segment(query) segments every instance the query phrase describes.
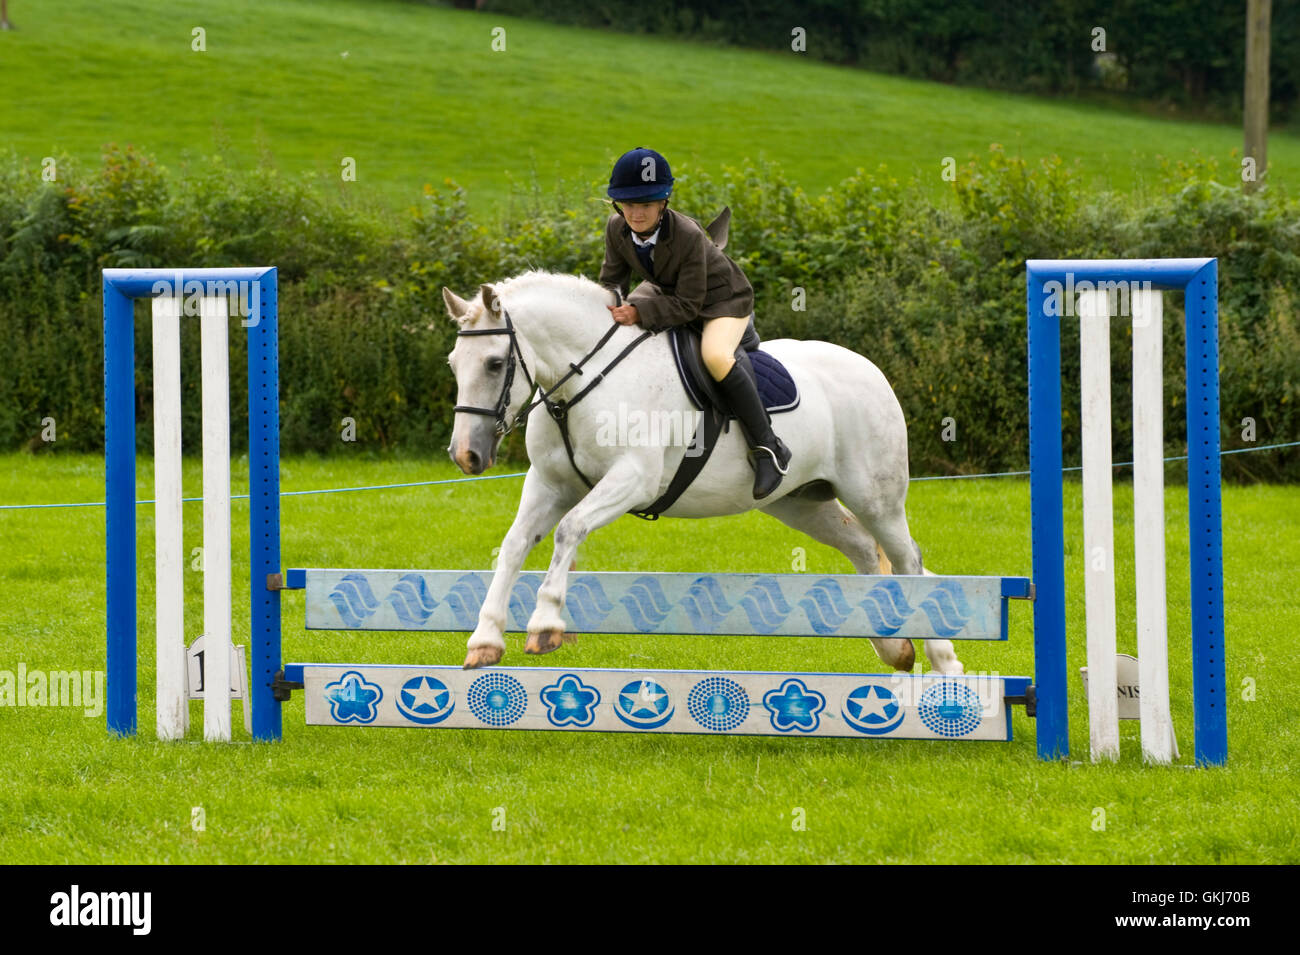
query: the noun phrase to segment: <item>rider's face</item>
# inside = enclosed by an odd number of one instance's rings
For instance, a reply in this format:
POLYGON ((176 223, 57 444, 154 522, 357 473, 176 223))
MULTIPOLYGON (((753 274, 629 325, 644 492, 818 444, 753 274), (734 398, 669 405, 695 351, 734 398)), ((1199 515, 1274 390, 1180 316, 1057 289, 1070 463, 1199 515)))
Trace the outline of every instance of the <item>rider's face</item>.
POLYGON ((625 219, 634 230, 640 232, 652 228, 666 205, 666 200, 658 200, 651 202, 620 202, 625 219))

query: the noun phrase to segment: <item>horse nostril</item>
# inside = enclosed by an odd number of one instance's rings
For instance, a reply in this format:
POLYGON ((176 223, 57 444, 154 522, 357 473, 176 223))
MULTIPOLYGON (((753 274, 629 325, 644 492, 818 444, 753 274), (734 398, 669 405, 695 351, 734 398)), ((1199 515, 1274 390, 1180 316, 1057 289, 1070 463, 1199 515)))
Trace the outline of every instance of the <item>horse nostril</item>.
POLYGON ((474 450, 469 450, 466 455, 467 462, 471 473, 477 473, 481 470, 480 465, 480 459, 478 454, 474 450))

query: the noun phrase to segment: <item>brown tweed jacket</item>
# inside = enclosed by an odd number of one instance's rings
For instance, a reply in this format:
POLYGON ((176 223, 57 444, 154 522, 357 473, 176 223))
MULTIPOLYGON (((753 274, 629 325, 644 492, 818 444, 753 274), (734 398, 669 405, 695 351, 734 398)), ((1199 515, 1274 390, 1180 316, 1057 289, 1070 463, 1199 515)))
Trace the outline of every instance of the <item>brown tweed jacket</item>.
POLYGON ((601 285, 619 290, 628 304, 636 305, 641 325, 646 329, 657 330, 701 319, 729 316, 745 318, 751 315, 754 305, 753 289, 739 266, 715 245, 703 228, 693 219, 668 208, 664 213, 653 254, 654 275, 647 274, 637 256, 631 237, 631 228, 620 214, 611 214, 606 223, 606 252, 599 279, 601 285), (627 289, 633 273, 644 280, 629 296, 627 289))

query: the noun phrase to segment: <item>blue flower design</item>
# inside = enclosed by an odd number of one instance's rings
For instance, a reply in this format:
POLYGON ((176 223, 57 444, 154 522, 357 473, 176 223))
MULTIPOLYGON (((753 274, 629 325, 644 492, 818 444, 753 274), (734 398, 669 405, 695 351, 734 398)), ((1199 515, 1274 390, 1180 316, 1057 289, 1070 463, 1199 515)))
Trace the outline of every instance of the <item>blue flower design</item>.
POLYGON ((800 679, 786 679, 779 690, 768 691, 763 698, 763 705, 769 712, 772 726, 781 733, 796 730, 803 732, 814 732, 820 723, 820 713, 825 709, 826 701, 824 694, 809 689, 800 679))
POLYGON ((548 720, 555 726, 571 725, 577 727, 585 727, 591 725, 595 718, 595 710, 601 699, 598 689, 583 684, 576 675, 564 674, 553 684, 543 689, 540 696, 547 709, 548 720))
POLYGON ((340 723, 356 722, 364 725, 372 722, 378 717, 378 704, 383 697, 383 690, 378 684, 370 683, 357 671, 349 671, 342 676, 339 681, 325 685, 324 695, 330 706, 332 719, 340 723))

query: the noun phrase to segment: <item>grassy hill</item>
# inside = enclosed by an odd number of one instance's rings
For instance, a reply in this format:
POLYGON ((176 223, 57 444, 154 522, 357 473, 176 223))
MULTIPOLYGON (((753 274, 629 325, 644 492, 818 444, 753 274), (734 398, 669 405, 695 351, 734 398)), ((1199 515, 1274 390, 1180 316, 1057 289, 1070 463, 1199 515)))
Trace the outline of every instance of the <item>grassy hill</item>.
MULTIPOLYGON (((14 0, 9 14, 19 29, 0 35, 0 140, 32 162, 59 154, 94 163, 104 142, 134 143, 173 165, 223 149, 238 167, 268 156, 284 170, 312 176, 365 200, 401 205, 418 197, 422 183, 457 179, 480 212, 505 202, 513 182, 598 181, 622 149, 651 143, 683 166, 713 169, 746 157, 775 159, 808 191, 818 192, 859 168, 885 164, 898 177, 929 176, 939 193, 941 159, 983 154, 992 141, 1029 158, 1056 153, 1078 164, 1087 182, 1125 192, 1140 188, 1166 158, 1213 155, 1230 171, 1241 135, 1235 126, 1165 120, 1086 105, 906 80, 820 64, 799 56, 720 49, 651 38, 573 29, 479 13, 392 2, 274 0, 210 2, 14 0), (356 159, 357 182, 341 184, 343 157, 356 159), (494 52, 492 30, 504 27, 505 51, 494 52), (205 52, 193 51, 195 28, 204 30, 205 52)), ((1300 172, 1300 136, 1275 134, 1270 143, 1271 176, 1293 183, 1300 172)))

